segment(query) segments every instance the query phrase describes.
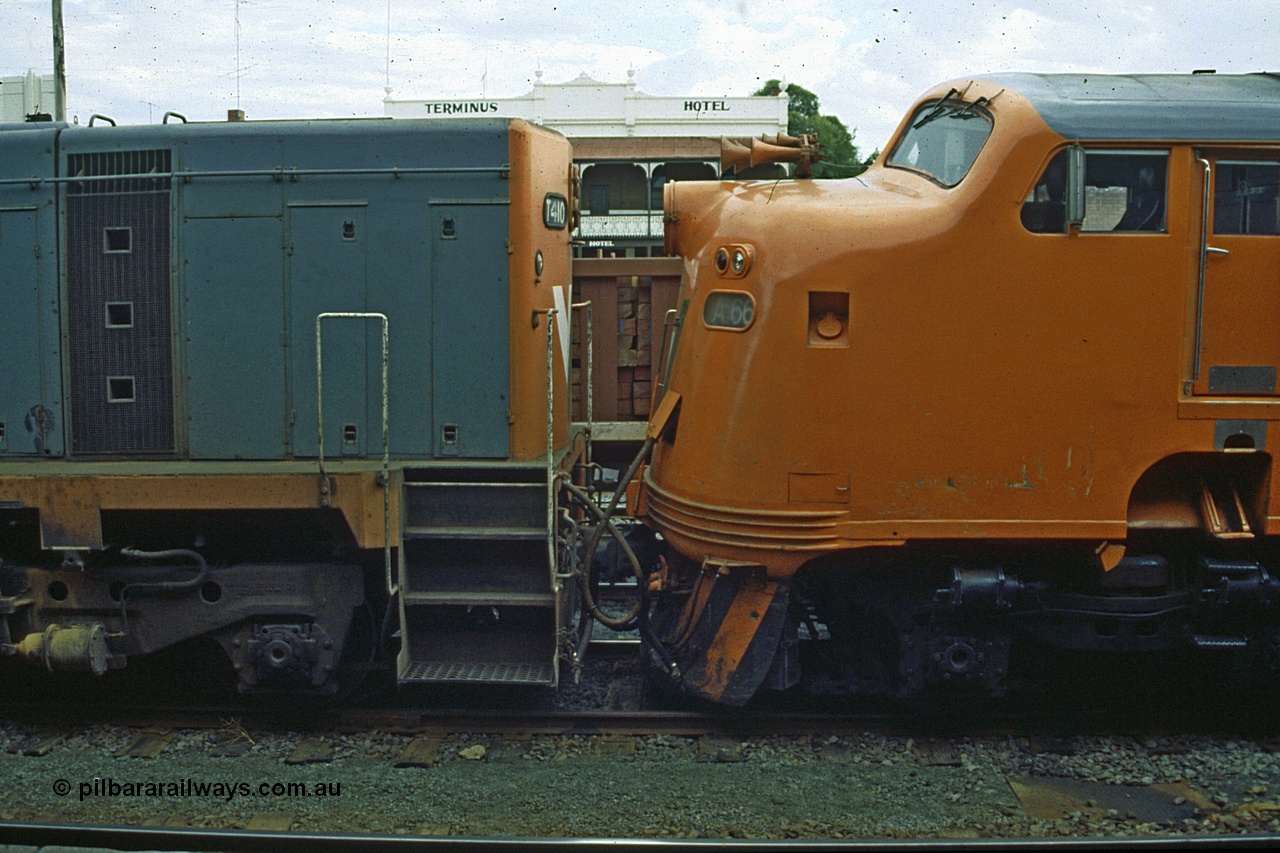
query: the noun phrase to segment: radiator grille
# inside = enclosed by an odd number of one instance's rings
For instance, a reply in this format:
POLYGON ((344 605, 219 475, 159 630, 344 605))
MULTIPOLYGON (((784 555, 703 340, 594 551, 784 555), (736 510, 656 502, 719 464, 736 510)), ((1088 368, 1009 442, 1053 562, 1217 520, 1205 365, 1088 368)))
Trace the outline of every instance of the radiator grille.
POLYGON ((68 183, 66 208, 68 328, 70 341, 72 453, 81 454, 124 454, 173 453, 174 429, 170 278, 170 156, 168 151, 133 151, 69 155, 68 176, 87 180, 68 183))
POLYGON ((68 195, 109 195, 121 193, 154 192, 168 192, 170 187, 171 151, 155 150, 101 152, 70 154, 67 159, 67 177, 82 178, 82 182, 73 180, 68 183, 68 195))

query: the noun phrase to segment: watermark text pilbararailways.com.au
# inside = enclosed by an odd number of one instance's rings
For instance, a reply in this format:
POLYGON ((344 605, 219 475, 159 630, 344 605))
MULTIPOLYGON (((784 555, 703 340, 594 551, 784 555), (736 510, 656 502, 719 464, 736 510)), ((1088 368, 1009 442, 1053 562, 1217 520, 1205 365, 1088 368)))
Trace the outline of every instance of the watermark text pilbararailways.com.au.
POLYGON ((341 797, 341 782, 281 782, 205 781, 186 778, 174 780, 145 779, 121 780, 108 777, 75 782, 59 778, 52 783, 53 794, 62 797, 76 794, 81 801, 91 798, 213 798, 228 801, 238 798, 271 797, 294 798, 317 797, 341 797))

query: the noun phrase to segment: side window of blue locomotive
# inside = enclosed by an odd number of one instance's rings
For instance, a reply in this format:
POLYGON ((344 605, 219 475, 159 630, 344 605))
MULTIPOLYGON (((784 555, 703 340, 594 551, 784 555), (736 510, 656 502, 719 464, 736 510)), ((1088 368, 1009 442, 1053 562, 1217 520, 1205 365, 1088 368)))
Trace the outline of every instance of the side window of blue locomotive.
POLYGON ((954 187, 967 175, 992 130, 992 119, 984 110, 958 100, 923 105, 912 117, 911 122, 886 161, 888 166, 908 169, 922 173, 944 187, 954 187))

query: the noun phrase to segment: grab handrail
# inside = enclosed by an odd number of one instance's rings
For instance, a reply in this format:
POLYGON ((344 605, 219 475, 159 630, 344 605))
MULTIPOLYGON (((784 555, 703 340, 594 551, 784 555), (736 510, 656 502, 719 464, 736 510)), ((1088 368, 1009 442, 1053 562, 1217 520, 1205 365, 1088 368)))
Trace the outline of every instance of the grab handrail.
POLYGON ((322 349, 322 321, 326 319, 380 319, 382 330, 382 434, 383 446, 381 484, 384 494, 384 560, 388 595, 394 595, 398 590, 398 585, 393 581, 391 563, 390 489, 389 458, 389 321, 387 315, 377 312, 321 312, 316 318, 317 427, 318 431, 317 453, 320 478, 320 502, 323 507, 331 506, 331 491, 324 464, 322 349))

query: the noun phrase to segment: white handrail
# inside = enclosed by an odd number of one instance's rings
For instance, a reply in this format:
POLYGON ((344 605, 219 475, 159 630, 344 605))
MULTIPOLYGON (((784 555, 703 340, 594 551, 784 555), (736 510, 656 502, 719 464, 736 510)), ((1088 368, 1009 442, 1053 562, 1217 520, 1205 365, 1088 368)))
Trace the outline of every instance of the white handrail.
POLYGON ((585 308, 587 321, 586 340, 586 376, 585 380, 586 394, 586 404, 585 411, 587 428, 586 439, 586 462, 590 462, 592 458, 593 410, 593 388, 594 384, 593 367, 593 306, 591 300, 577 303, 570 303, 573 309, 585 308))
POLYGON ((383 449, 381 483, 384 494, 384 564, 388 596, 398 593, 398 584, 393 582, 391 562, 390 487, 389 462, 389 321, 387 315, 377 312, 322 312, 316 318, 317 425, 318 429, 317 453, 320 477, 320 505, 327 507, 331 505, 331 493, 324 465, 322 350, 322 320, 334 318, 357 319, 377 319, 381 321, 382 333, 382 431, 383 449))
POLYGON ((560 590, 560 584, 557 567, 556 528, 557 523, 556 506, 557 487, 554 463, 554 360, 555 320, 558 312, 555 308, 547 309, 547 456, 546 461, 547 509, 547 543, 549 559, 549 568, 554 592, 558 594, 560 590))

